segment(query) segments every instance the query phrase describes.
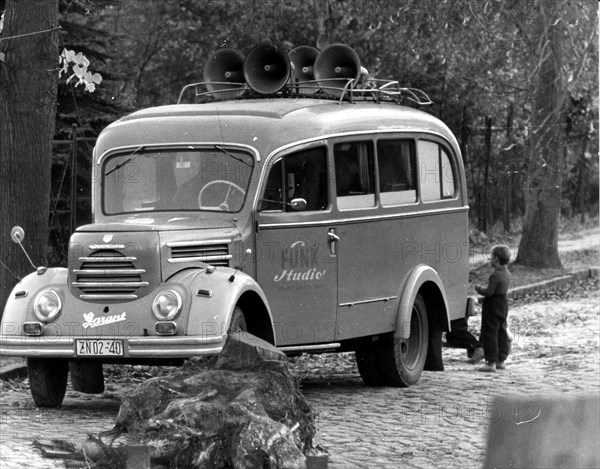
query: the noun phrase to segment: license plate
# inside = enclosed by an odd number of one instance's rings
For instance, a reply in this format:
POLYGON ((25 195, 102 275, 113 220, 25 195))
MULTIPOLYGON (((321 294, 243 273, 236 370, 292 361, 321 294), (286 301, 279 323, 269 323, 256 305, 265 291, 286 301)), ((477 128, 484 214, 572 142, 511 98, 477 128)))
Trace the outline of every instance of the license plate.
POLYGON ((123 341, 116 339, 78 339, 76 342, 76 352, 77 356, 123 356, 123 341))

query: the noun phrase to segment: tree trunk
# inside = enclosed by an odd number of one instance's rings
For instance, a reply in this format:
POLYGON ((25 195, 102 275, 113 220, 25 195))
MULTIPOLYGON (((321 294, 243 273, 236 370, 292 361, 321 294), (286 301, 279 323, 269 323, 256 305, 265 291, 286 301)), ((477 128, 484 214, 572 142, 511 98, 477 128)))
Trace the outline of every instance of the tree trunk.
MULTIPOLYGON (((0 185, 2 196, 0 200, 0 259, 16 276, 23 276, 32 270, 25 256, 10 238, 10 230, 13 225, 21 225, 25 231, 24 245, 36 265, 45 264, 48 239, 48 228, 51 152, 52 140, 54 132, 58 76, 58 0, 8 0, 6 4, 5 21, 0 43, 0 52, 4 53, 4 61, 0 63, 0 185)), ((16 280, 6 268, 0 265, 0 312, 16 280)))
POLYGON ((561 268, 561 262, 558 255, 558 232, 560 215, 563 159, 563 130, 562 132, 564 97, 565 92, 561 76, 561 39, 562 29, 558 8, 559 0, 538 0, 536 3, 539 10, 537 32, 540 61, 537 74, 537 84, 533 106, 534 111, 527 179, 525 186, 525 200, 526 208, 523 225, 523 231, 516 262, 529 266, 561 268))

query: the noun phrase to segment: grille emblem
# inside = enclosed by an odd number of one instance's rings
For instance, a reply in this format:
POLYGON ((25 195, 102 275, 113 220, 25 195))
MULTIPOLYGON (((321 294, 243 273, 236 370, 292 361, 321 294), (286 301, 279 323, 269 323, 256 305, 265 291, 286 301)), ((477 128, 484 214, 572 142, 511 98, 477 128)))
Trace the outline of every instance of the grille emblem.
POLYGON ((113 234, 105 234, 103 237, 103 242, 105 243, 109 243, 113 238, 113 234))

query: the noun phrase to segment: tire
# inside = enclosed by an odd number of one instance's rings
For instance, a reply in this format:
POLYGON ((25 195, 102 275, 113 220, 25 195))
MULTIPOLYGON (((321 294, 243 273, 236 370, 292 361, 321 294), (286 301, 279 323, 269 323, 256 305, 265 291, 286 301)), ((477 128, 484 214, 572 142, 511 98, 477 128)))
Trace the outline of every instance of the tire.
POLYGON ((429 336, 427 310, 422 296, 418 293, 412 307, 410 326, 410 337, 406 339, 394 339, 392 335, 385 337, 381 346, 381 366, 387 384, 396 387, 408 387, 418 382, 422 373, 427 357, 429 336))
POLYGON ((228 331, 228 333, 234 333, 247 332, 248 330, 246 321, 241 307, 237 306, 234 309, 228 331))
POLYGON ((74 390, 80 392, 90 394, 101 394, 104 390, 104 379, 102 367, 102 364, 98 362, 89 362, 71 361, 69 364, 69 368, 71 383, 74 390))
POLYGON ((29 381, 31 394, 35 403, 38 407, 58 407, 62 404, 66 390, 68 373, 68 361, 63 359, 49 358, 27 358, 27 364, 29 381))

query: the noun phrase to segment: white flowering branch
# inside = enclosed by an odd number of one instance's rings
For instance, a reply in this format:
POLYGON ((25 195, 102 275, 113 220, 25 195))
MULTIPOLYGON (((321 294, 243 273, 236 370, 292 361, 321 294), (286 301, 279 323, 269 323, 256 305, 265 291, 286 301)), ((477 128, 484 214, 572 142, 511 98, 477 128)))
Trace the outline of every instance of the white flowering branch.
POLYGON ((65 48, 62 52, 59 59, 59 63, 61 67, 59 71, 59 77, 69 74, 71 70, 71 74, 66 81, 68 83, 75 79, 77 80, 74 86, 84 85, 87 92, 95 92, 96 86, 102 82, 102 76, 98 73, 93 73, 88 70, 90 63, 88 59, 81 53, 76 53, 72 50, 68 50, 65 48))

